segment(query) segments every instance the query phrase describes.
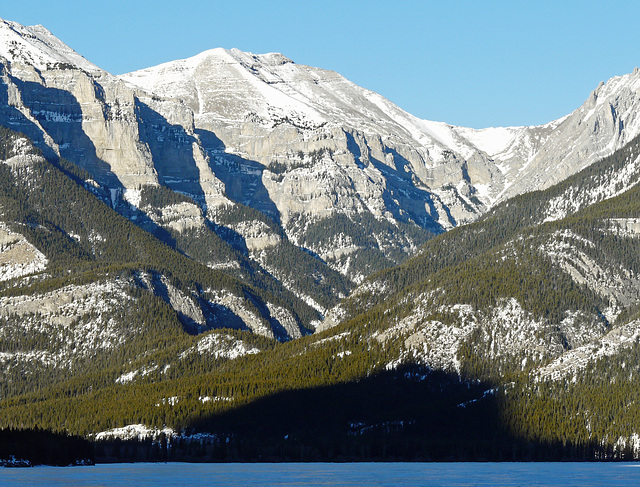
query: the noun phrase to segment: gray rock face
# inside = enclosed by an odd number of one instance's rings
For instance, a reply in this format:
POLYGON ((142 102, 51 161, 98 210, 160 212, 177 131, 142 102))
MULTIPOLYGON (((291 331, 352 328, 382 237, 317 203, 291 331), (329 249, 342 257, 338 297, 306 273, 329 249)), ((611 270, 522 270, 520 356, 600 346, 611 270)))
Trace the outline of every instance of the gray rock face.
MULTIPOLYGON (((302 214, 313 218, 324 218, 337 212, 348 213, 368 212, 379 219, 409 219, 419 225, 437 231, 475 218, 484 204, 474 199, 473 181, 479 182, 499 176, 486 157, 443 125, 416 119, 380 96, 357 86, 335 73, 297 64, 278 54, 254 55, 234 50, 213 49, 192 58, 124 75, 119 78, 165 99, 180 100, 193 111, 195 131, 206 150, 220 168, 226 159, 235 161, 244 176, 232 182, 229 175, 220 175, 231 198, 276 213, 286 227, 292 215, 302 214), (472 170, 463 158, 432 132, 445 132, 472 155, 472 170), (439 189, 449 206, 440 200, 439 189)), ((153 106, 168 119, 172 105, 166 104, 153 106)))
POLYGON ((46 269, 47 261, 46 257, 35 247, 26 240, 24 236, 10 230, 4 223, 0 222, 0 281, 4 281, 23 276, 46 269))
MULTIPOLYGON (((279 53, 256 55, 235 50, 214 49, 190 58, 115 77, 78 55, 41 26, 31 27, 0 21, 0 115, 4 123, 29 135, 48 155, 65 157, 88 170, 97 182, 130 201, 142 186, 160 184, 189 195, 201 206, 203 217, 172 224, 177 232, 201 223, 217 223, 218 210, 238 202, 259 209, 283 227, 288 240, 309 250, 352 279, 360 280, 365 274, 408 255, 431 234, 473 221, 497 202, 515 194, 548 187, 619 148, 640 132, 640 72, 618 77, 597 88, 584 105, 566 117, 542 126, 474 129, 417 119, 377 94, 353 84, 335 72, 296 64, 279 53), (309 229, 324 226, 332 229, 324 238, 309 238, 309 229), (369 241, 354 235, 363 229, 369 241), (378 257, 361 256, 373 249, 378 257)), ((275 241, 251 242, 252 248, 275 245, 275 241)))
POLYGON ((300 213, 319 218, 337 211, 369 211, 378 218, 392 217, 396 209, 420 225, 446 228, 473 220, 496 202, 520 193, 549 187, 624 145, 640 132, 638 117, 640 76, 638 72, 615 78, 597 88, 582 107, 566 117, 542 126, 472 129, 417 119, 378 95, 355 85, 333 72, 296 64, 279 54, 254 55, 234 50, 213 49, 194 57, 123 75, 122 79, 163 97, 180 99, 193 110, 196 129, 215 134, 219 153, 234 154, 268 169, 278 167, 276 178, 271 171, 263 171, 258 186, 263 186, 286 224, 290 215, 300 213), (319 151, 325 151, 325 157, 311 158, 319 151))
POLYGON ((550 187, 622 147, 640 133, 640 72, 636 69, 633 73, 612 78, 606 84, 602 83, 593 91, 585 103, 571 114, 558 121, 534 155, 528 159, 520 169, 520 174, 500 195, 501 200, 525 192, 550 187))

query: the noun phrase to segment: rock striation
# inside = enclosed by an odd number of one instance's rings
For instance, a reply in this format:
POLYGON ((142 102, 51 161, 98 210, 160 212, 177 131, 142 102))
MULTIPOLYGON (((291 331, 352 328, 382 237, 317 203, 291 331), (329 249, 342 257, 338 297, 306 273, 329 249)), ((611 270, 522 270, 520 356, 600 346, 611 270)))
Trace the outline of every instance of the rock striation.
MULTIPOLYGON (((26 134, 50 158, 64 157, 87 170, 99 186, 110 192, 112 206, 131 219, 166 231, 178 249, 211 266, 244 267, 235 257, 214 257, 201 250, 205 243, 220 238, 273 276, 285 276, 288 264, 281 257, 275 265, 273 255, 289 244, 317 259, 325 275, 338 272, 349 282, 361 282, 368 274, 402 261, 433 235, 473 221, 509 197, 553 185, 623 146, 640 132, 640 74, 638 70, 600 85, 580 108, 565 117, 541 126, 472 129, 416 118, 375 93, 358 86, 334 72, 298 64, 278 53, 257 55, 236 50, 213 49, 189 58, 118 76, 107 73, 72 50, 41 26, 26 27, 13 22, 0 21, 0 119, 5 125, 26 134), (163 187, 189 197, 190 201, 138 208, 137 195, 146 187, 163 187), (199 240, 199 252, 191 252, 195 234, 199 240), (246 209, 258 210, 270 223, 246 209), (272 251, 271 261, 265 260, 263 251, 272 251)), ((300 282, 288 282, 291 291, 319 303, 321 296, 311 296, 300 282)), ((350 286, 345 285, 328 292, 334 300, 350 286)))

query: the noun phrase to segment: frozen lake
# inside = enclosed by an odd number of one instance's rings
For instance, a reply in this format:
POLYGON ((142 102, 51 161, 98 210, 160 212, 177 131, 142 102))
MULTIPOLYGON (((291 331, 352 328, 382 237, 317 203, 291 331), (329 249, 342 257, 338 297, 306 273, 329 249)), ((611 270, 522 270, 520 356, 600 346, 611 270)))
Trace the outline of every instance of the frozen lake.
POLYGON ((63 468, 51 467, 41 467, 22 469, 0 469, 0 485, 109 486, 183 485, 260 486, 412 486, 418 485, 439 486, 606 486, 610 487, 619 486, 640 485, 640 464, 624 463, 293 463, 267 464, 236 464, 140 463, 136 464, 118 464, 63 468))

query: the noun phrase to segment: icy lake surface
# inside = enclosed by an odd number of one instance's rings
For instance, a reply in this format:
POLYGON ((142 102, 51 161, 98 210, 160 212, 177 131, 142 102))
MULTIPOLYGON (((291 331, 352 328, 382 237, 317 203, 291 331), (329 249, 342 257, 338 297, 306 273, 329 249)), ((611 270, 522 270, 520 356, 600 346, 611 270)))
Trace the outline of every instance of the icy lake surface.
POLYGON ((250 464, 211 464, 160 463, 156 464, 122 464, 64 468, 42 467, 19 469, 0 468, 0 485, 108 486, 195 485, 245 486, 463 486, 621 486, 640 485, 640 464, 620 463, 352 463, 334 464, 330 463, 250 464))

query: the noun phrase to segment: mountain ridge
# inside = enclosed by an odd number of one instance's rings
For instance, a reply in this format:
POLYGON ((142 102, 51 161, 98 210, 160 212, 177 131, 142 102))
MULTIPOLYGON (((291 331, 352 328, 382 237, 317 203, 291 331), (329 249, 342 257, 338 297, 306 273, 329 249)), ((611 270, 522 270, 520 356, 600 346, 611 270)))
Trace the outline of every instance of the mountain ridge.
POLYGON ((90 71, 102 72, 103 71, 57 38, 47 29, 43 25, 25 26, 18 23, 0 19, 0 55, 13 62, 20 62, 33 65, 39 69, 46 69, 57 64, 63 65, 68 64, 90 71))
POLYGON ((17 47, 0 58, 0 123, 0 173, 0 427, 45 427, 102 439, 118 450, 118 435, 154 436, 132 448, 137 459, 169 442, 190 459, 390 459, 485 459, 639 458, 640 378, 640 258, 640 70, 599 86, 583 105, 565 117, 541 126, 475 130, 417 119, 381 97, 330 71, 296 64, 278 54, 257 55, 219 49, 121 77, 80 66, 85 62, 66 48, 47 54, 57 44, 46 30, 0 23, 0 39, 13 38, 17 47))
POLYGON ((216 48, 188 58, 116 77, 100 69, 84 70, 85 60, 44 29, 3 22, 1 32, 15 47, 4 68, 5 112, 9 126, 25 132, 48 156, 66 158, 87 170, 98 185, 110 193, 113 208, 206 265, 241 269, 244 258, 254 270, 286 280, 293 292, 312 303, 322 315, 351 288, 349 282, 362 282, 368 274, 401 262, 432 236, 478 218, 509 195, 547 186, 629 141, 640 128, 635 108, 639 103, 640 71, 612 79, 595 90, 584 105, 565 117, 541 126, 470 129, 415 118, 379 95, 351 83, 337 73, 295 63, 278 53, 260 55, 216 48), (309 294, 312 285, 292 282, 281 253, 303 257, 324 276, 337 284, 336 272, 344 276, 342 285, 309 294), (175 192, 172 203, 141 203, 142 195, 160 191, 175 192), (54 62, 53 45, 80 69, 54 62), (241 254, 221 250, 220 238, 241 254), (564 164, 549 171, 549 164, 561 158, 564 164), (566 149, 554 150, 562 140, 571 140, 566 149), (574 151, 580 160, 570 162, 574 151))
POLYGON ((615 78, 597 88, 583 106, 563 118, 538 126, 471 129, 415 118, 379 95, 354 84, 335 72, 297 64, 278 53, 260 55, 216 48, 192 57, 116 77, 98 68, 85 69, 85 60, 44 29, 3 22, 1 30, 13 60, 4 65, 4 112, 8 125, 27 134, 50 157, 64 157, 88 171, 99 186, 110 192, 112 207, 206 265, 241 268, 238 259, 247 259, 256 268, 286 281, 293 292, 312 303, 323 316, 355 284, 372 272, 400 263, 433 235, 475 220, 508 196, 545 187, 587 165, 631 139, 640 128, 637 118, 639 71, 615 78), (333 290, 327 285, 319 293, 290 274, 281 253, 293 258, 294 253, 332 282, 344 281, 333 290), (191 199, 161 207, 140 203, 142 193, 151 194, 159 186, 191 199), (220 237, 245 256, 239 258, 224 250, 217 258, 205 246, 220 248, 220 237), (52 46, 63 53, 70 62, 61 67, 52 46), (249 219, 230 222, 229 212, 249 219), (258 213, 247 213, 246 206, 267 216, 264 222, 258 213), (564 140, 570 141, 565 149, 556 147, 564 140), (549 169, 560 158, 563 164, 549 169))
MULTIPOLYGON (((440 146, 440 150, 451 150, 463 155, 467 159, 471 158, 474 150, 482 152, 492 158, 504 156, 505 161, 499 161, 498 165, 514 161, 509 153, 523 150, 517 146, 531 145, 530 139, 538 137, 532 134, 547 131, 561 125, 571 117, 576 118, 576 112, 580 112, 580 107, 570 114, 542 125, 513 127, 493 127, 482 129, 475 129, 453 126, 445 123, 419 119, 394 106, 391 102, 368 90, 361 88, 364 98, 368 98, 380 109, 376 123, 384 125, 383 119, 387 117, 400 117, 404 123, 404 129, 414 142, 420 143, 427 137, 433 139, 428 143, 433 147, 440 146)), ((175 86, 176 81, 172 79, 167 80, 158 75, 160 71, 165 74, 172 72, 176 65, 188 64, 193 71, 201 59, 222 55, 233 60, 230 65, 240 65, 251 71, 253 75, 267 82, 269 77, 263 74, 269 68, 260 65, 261 56, 234 50, 225 50, 219 48, 205 52, 184 60, 165 63, 159 66, 121 75, 120 78, 148 89, 159 94, 168 94, 168 86, 175 86), (254 64, 247 63, 247 59, 253 61, 254 64)), ((634 72, 628 75, 612 77, 606 84, 601 83, 610 93, 601 93, 600 99, 606 101, 614 90, 611 85, 627 85, 634 72)), ((635 121, 629 137, 589 156, 588 161, 592 162, 597 158, 605 156, 621 146, 638 132, 635 121)), ((343 82, 348 81, 333 72, 287 62, 306 72, 325 73, 343 82)), ((514 193, 505 187, 492 198, 487 194, 481 197, 489 205, 514 193)), ((271 77, 278 80, 276 84, 291 85, 294 76, 290 74, 290 78, 270 72, 271 77)), ((533 163, 536 164, 535 157, 537 151, 530 152, 519 171, 533 163)), ((367 127, 363 117, 358 120, 360 127, 367 127)), ((597 98, 598 87, 587 101, 597 98)), ((294 87, 290 87, 291 92, 304 96, 294 87)), ((281 56, 278 52, 264 56, 281 56)), ((531 189, 544 189, 543 186, 535 186, 531 189)), ((633 79, 629 88, 633 90, 633 79)), ((508 186, 513 185, 513 181, 509 181, 508 186)), ((268 117, 268 113, 261 116, 268 117)))

